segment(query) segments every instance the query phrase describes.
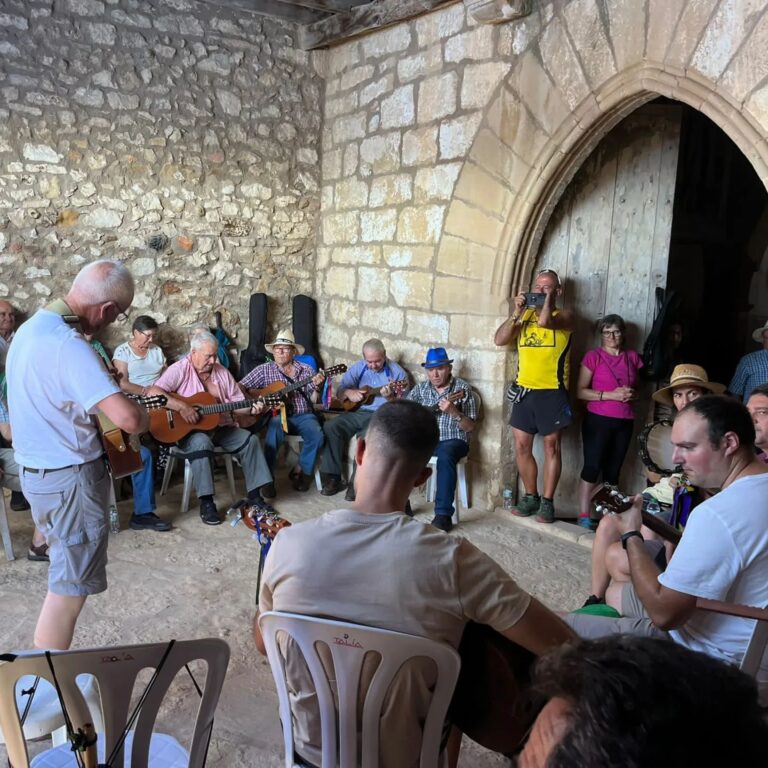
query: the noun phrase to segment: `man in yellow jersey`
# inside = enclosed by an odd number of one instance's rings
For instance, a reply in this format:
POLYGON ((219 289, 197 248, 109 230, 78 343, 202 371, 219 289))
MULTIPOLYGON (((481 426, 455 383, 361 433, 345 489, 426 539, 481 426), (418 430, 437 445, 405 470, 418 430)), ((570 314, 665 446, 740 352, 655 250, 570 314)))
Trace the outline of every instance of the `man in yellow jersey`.
POLYGON ((537 522, 553 523, 555 515, 553 498, 561 472, 561 431, 571 423, 572 414, 568 398, 569 354, 574 318, 570 311, 556 309, 556 297, 562 293, 559 277, 553 270, 545 269, 538 273, 531 292, 545 296, 537 302, 528 301, 531 296, 521 291, 513 300, 513 314, 496 330, 494 341, 497 346, 503 346, 516 339, 519 357, 517 383, 522 388, 523 396, 513 407, 510 424, 513 428, 517 465, 526 493, 512 512, 518 516, 536 515, 537 522), (532 452, 534 435, 542 434, 544 445, 544 478, 542 496, 538 492, 538 468, 532 452))

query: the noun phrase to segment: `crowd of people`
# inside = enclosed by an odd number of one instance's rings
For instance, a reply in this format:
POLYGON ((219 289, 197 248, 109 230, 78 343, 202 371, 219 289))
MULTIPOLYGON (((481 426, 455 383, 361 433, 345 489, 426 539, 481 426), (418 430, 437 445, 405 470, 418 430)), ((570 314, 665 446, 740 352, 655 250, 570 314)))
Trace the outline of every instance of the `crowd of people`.
MULTIPOLYGON (((48 589, 34 633, 38 648, 68 648, 86 597, 106 589, 107 526, 105 516, 113 486, 93 416, 99 411, 128 434, 145 436, 151 424, 141 398, 163 398, 162 419, 180 455, 189 460, 201 521, 210 526, 223 522, 215 497, 213 461, 217 448, 234 455, 243 469, 249 505, 275 514, 277 456, 286 434, 302 437, 301 453, 287 480, 297 492, 308 492, 318 462, 325 496, 346 492, 345 507, 280 531, 266 561, 252 636, 263 653, 259 613, 274 610, 324 616, 424 636, 461 649, 482 625, 501 643, 493 684, 479 675, 458 689, 467 700, 483 702, 488 685, 502 686, 518 698, 512 710, 490 697, 479 739, 508 754, 519 752, 520 766, 680 764, 677 729, 722 718, 739 738, 745 765, 754 765, 768 738, 756 684, 737 670, 753 625, 744 619, 703 614, 697 598, 768 607, 768 323, 755 337, 764 348, 741 361, 727 393, 700 366, 681 362, 653 399, 676 410, 671 437, 678 473, 651 478, 644 496, 638 493, 627 511, 601 518, 594 543, 592 585, 585 612, 559 616, 520 587, 496 562, 461 537, 451 536, 458 463, 466 456, 479 416, 479 401, 469 382, 453 374, 453 360, 444 347, 429 348, 421 364, 427 379, 414 387, 379 339, 371 338, 335 387, 340 413, 327 417, 317 406, 331 385, 325 374, 298 358, 305 352, 289 330, 281 330, 266 348, 275 359, 255 367, 238 382, 220 360, 217 338, 205 326, 192 329, 188 353, 169 365, 157 341, 158 325, 148 315, 134 318, 130 338, 109 356, 94 336, 131 308, 134 281, 123 263, 104 260, 83 267, 66 295, 39 310, 17 330, 12 306, 0 301, 0 348, 9 404, 0 413, 2 483, 15 493, 15 508, 30 507, 36 528, 29 555, 49 558, 48 589), (428 479, 434 458, 437 478, 434 517, 429 527, 410 520, 409 493, 428 479), (649 499, 670 513, 667 522, 684 532, 677 547, 667 546, 641 525, 642 508, 649 499), (730 711, 701 705, 727 689, 730 711), (351 437, 358 436, 351 473, 346 468, 351 437), (618 729, 596 724, 597 714, 624 724, 618 729), (343 582, 343 594, 327 588, 343 582)), ((560 437, 574 419, 567 389, 574 315, 556 306, 563 287, 555 271, 544 270, 512 300, 513 311, 495 333, 496 345, 517 344, 519 369, 509 396, 517 466, 524 492, 513 513, 551 524, 555 519, 554 496, 562 470, 560 437), (542 485, 532 449, 537 433, 545 443, 542 485)), ((575 393, 588 405, 582 428, 584 455, 579 498, 582 522, 589 520, 591 496, 600 481, 615 485, 631 443, 643 359, 625 344, 626 325, 619 315, 605 315, 599 325, 600 344, 582 359, 575 393)), ((434 671, 418 664, 402 671, 381 729, 398 737, 381 741, 381 765, 406 766, 418 764, 418 731, 428 703, 434 671)), ((140 446, 143 468, 132 476, 134 506, 130 527, 165 532, 172 526, 156 514, 153 483, 168 449, 154 440, 140 446)), ((293 708, 299 764, 319 765, 320 726, 312 698, 299 695, 293 708)), ((463 723, 458 713, 444 743, 452 766, 456 764, 463 723)), ((302 664, 290 664, 290 686, 301 693, 311 687, 302 664)), ((696 764, 708 765, 720 752, 713 746, 696 764)), ((768 665, 757 675, 762 691, 768 684, 768 665)), ((297 652, 287 641, 281 650, 288 657, 297 652)))

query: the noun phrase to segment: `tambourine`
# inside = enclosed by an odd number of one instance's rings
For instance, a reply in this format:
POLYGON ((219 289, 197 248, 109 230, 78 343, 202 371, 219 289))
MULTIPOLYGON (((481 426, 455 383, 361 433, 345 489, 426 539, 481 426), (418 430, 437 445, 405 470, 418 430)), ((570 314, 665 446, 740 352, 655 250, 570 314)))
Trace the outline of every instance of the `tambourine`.
POLYGON ((640 456, 643 463, 649 470, 663 476, 669 476, 675 472, 675 465, 673 461, 674 446, 671 441, 672 421, 664 419, 646 425, 638 437, 640 456))

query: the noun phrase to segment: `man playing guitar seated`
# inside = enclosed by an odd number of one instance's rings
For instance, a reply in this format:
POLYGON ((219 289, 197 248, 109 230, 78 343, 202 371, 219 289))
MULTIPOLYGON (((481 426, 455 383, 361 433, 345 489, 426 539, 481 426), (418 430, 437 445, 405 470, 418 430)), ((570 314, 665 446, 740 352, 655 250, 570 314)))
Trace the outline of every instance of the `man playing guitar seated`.
MULTIPOLYGON (((245 475, 249 501, 255 506, 271 509, 261 497, 260 488, 271 483, 272 478, 257 437, 249 432, 234 425, 231 412, 221 412, 218 425, 212 432, 193 431, 178 442, 179 449, 189 458, 195 490, 200 500, 200 516, 206 525, 219 525, 222 521, 215 505, 212 460, 214 447, 218 446, 236 455, 245 475)), ((217 359, 218 341, 210 332, 200 332, 191 339, 189 354, 169 367, 147 391, 147 395, 164 394, 168 396, 167 408, 177 413, 187 424, 194 425, 202 419, 197 409, 183 400, 172 397, 173 392, 185 398, 205 391, 223 403, 235 403, 243 399, 240 389, 229 371, 220 364, 217 359)), ((261 402, 235 412, 259 415, 265 408, 261 402)))
MULTIPOLYGON (((322 427, 314 411, 314 404, 319 398, 318 388, 322 385, 325 377, 323 373, 315 373, 310 366, 294 359, 296 354, 304 354, 304 348, 296 343, 293 333, 283 329, 272 344, 265 344, 265 348, 274 356, 275 360, 258 366, 247 374, 239 385, 247 391, 266 390, 279 394, 282 387, 306 380, 307 384, 289 393, 284 404, 281 408, 285 408, 285 426, 281 413, 272 416, 268 423, 265 441, 265 454, 268 466, 273 475, 279 449, 286 433, 301 436, 302 444, 298 466, 291 472, 290 479, 294 490, 305 492, 310 488, 318 453, 324 442, 322 427)), ((267 498, 274 498, 276 494, 274 483, 269 483, 261 492, 267 498)))
POLYGON ((468 454, 470 434, 474 429, 477 416, 477 409, 470 385, 465 380, 452 376, 452 363, 443 347, 429 349, 422 367, 426 369, 428 380, 414 387, 406 397, 433 410, 438 421, 440 438, 434 454, 437 458, 436 479, 435 514, 432 525, 446 532, 451 530, 457 479, 456 467, 459 460, 468 454))

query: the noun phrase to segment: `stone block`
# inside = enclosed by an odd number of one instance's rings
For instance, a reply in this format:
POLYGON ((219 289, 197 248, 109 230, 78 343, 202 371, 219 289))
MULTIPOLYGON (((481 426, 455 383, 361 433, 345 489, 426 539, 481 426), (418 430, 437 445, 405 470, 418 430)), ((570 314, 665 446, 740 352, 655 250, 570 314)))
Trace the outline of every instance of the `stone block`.
POLYGON ((359 236, 359 218, 357 212, 347 212, 336 214, 325 214, 322 219, 323 242, 328 245, 333 244, 354 244, 358 242, 359 236))
POLYGON ((497 252, 494 248, 446 234, 440 241, 437 258, 437 271, 451 275, 472 277, 476 279, 493 274, 497 256, 497 252))
POLYGON ((105 4, 99 0, 66 0, 66 10, 71 13, 77 16, 102 16, 105 12, 105 4))
POLYGON ((496 135, 486 128, 482 128, 472 146, 469 158, 476 163, 488 173, 506 181, 509 177, 517 160, 512 150, 499 139, 496 135))
POLYGON ((114 46, 116 42, 117 32, 116 28, 113 24, 95 23, 86 23, 83 25, 90 41, 98 45, 114 46))
POLYGON ((383 246, 383 257, 385 262, 391 267, 403 268, 408 267, 413 267, 423 269, 430 269, 434 255, 434 246, 412 245, 396 245, 394 246, 383 246))
POLYGON ((326 120, 332 120, 337 117, 355 111, 358 107, 358 95, 357 91, 353 91, 340 97, 326 100, 325 105, 325 116, 326 120))
POLYGON ((404 325, 404 314, 403 310, 393 307, 373 307, 369 306, 363 308, 362 315, 362 325, 374 329, 375 332, 384 334, 397 335, 402 333, 404 325))
POLYGON ((411 200, 413 195, 413 181, 411 176, 407 174, 392 174, 374 178, 371 183, 371 188, 368 205, 372 208, 403 203, 411 200))
MULTIPOLYGON (((641 62, 645 54, 645 35, 640 33, 650 22, 650 8, 646 11, 646 3, 627 3, 620 0, 613 0, 607 4, 609 44, 613 49, 617 71, 623 71, 641 62)), ((672 6, 677 3, 667 3, 672 6)))
POLYGON ((357 113, 352 115, 344 116, 338 118, 334 121, 332 129, 333 140, 335 144, 345 144, 351 140, 364 137, 366 134, 366 117, 365 113, 357 113))
POLYGON ((389 96, 382 100, 380 110, 380 128, 385 129, 411 126, 415 122, 414 85, 406 85, 397 89, 389 96))
POLYGON ((456 111, 457 99, 458 76, 456 72, 448 72, 442 75, 428 78, 419 84, 418 113, 418 123, 427 123, 452 114, 456 111))
POLYGON ((225 115, 234 116, 239 116, 242 110, 242 104, 238 95, 231 91, 220 89, 216 89, 215 95, 218 102, 225 115))
POLYGON ((357 300, 364 302, 375 302, 381 304, 389 304, 389 271, 385 269, 373 267, 366 267, 360 266, 358 272, 358 283, 357 300))
POLYGON ((446 63, 456 63, 466 60, 475 62, 492 58, 494 54, 494 41, 493 36, 494 28, 491 24, 477 27, 470 31, 459 34, 446 40, 444 48, 444 58, 446 63))
POLYGON ((481 316, 474 312, 482 312, 487 309, 487 303, 476 307, 467 307, 466 313, 450 315, 450 328, 448 342, 453 346, 471 349, 486 347, 493 344, 494 333, 503 320, 494 315, 481 316))
POLYGON ((405 83, 431 75, 440 72, 442 68, 442 49, 440 45, 434 45, 425 51, 421 51, 416 55, 400 59, 397 66, 398 76, 400 82, 405 83))
POLYGON ((509 70, 509 64, 505 62, 489 62, 481 64, 469 64, 464 68, 464 72, 461 91, 461 105, 463 109, 480 109, 486 106, 491 95, 509 70))
POLYGON ((423 341, 427 345, 433 346, 437 344, 444 345, 448 343, 449 331, 449 320, 447 316, 430 312, 422 312, 411 310, 408 314, 406 335, 411 338, 423 341))
POLYGON ((434 163, 437 157, 437 140, 438 130, 436 126, 416 129, 404 133, 402 143, 402 163, 406 166, 428 165, 434 163))
POLYGON ((515 94, 504 88, 499 97, 488 111, 488 124, 507 146, 511 147, 519 154, 533 160, 539 153, 549 139, 548 134, 544 131, 521 99, 515 94))
POLYGON ((327 74, 330 78, 351 68, 360 63, 360 49, 358 41, 354 40, 334 47, 327 51, 322 53, 327 53, 326 62, 327 74))
POLYGON ((395 270, 391 272, 389 289, 392 297, 397 305, 427 309, 431 307, 433 284, 433 275, 425 272, 395 270))
MULTIPOLYGON (((578 3, 571 3, 563 8, 563 16, 575 50, 579 54, 584 71, 590 84, 596 88, 617 72, 612 51, 605 36, 602 19, 600 13, 585 13, 584 7, 578 3)), ((622 5, 639 7, 641 26, 617 31, 617 37, 634 38, 642 50, 643 38, 641 34, 633 34, 634 30, 644 29, 644 9, 640 3, 622 3, 622 5)))
POLYGON ((502 217, 508 208, 512 198, 512 194, 506 185, 498 181, 472 162, 466 162, 464 166, 455 191, 455 196, 496 216, 502 217))
POLYGON ((356 279, 356 270, 351 267, 332 266, 326 271, 324 290, 328 296, 335 296, 344 298, 353 299, 355 295, 356 279))
POLYGON ((324 180, 331 180, 340 178, 342 169, 342 149, 329 150, 324 152, 322 158, 322 175, 324 180))
POLYGON ((340 299, 332 299, 329 304, 329 316, 336 323, 340 325, 359 325, 361 321, 360 310, 360 304, 354 301, 348 301, 340 299))
MULTIPOLYGON (((680 3, 671 3, 667 0, 648 0, 647 17, 647 37, 645 43, 645 55, 648 60, 655 62, 662 62, 665 57, 684 5, 680 3)), ((617 63, 622 70, 623 68, 621 55, 617 50, 617 63)), ((624 41, 618 41, 614 43, 614 47, 620 47, 624 45, 624 41)), ((614 33, 612 24, 611 36, 619 35, 619 28, 614 33)))
POLYGON ((134 111, 138 109, 140 103, 138 95, 113 91, 107 91, 107 100, 111 109, 116 110, 123 110, 134 111))
POLYGON ((456 34, 463 28, 465 20, 465 11, 462 4, 457 4, 417 18, 414 23, 419 47, 423 48, 456 34))
POLYGON ((440 159, 464 158, 468 151, 473 141, 482 117, 482 113, 477 113, 446 121, 440 124, 439 137, 440 159))
POLYGON ((362 242, 387 241, 392 241, 396 232, 397 222, 397 212, 394 208, 378 211, 364 211, 360 213, 361 235, 362 242))
POLYGON ((445 205, 425 205, 405 208, 400 213, 397 230, 397 240, 401 243, 436 243, 441 234, 445 211, 445 205))
POLYGON ((394 83, 394 76, 390 73, 376 80, 363 87, 360 91, 359 101, 361 107, 365 106, 375 99, 384 94, 392 91, 394 83))
POLYGON ((664 58, 665 64, 676 65, 682 68, 686 68, 712 14, 713 9, 718 5, 718 0, 697 0, 697 2, 690 2, 685 5, 675 30, 673 42, 671 42, 664 58))
POLYGON ((342 75, 340 81, 339 90, 344 91, 356 87, 373 76, 375 71, 372 65, 358 66, 342 75))
POLYGON ((38 144, 24 143, 22 150, 22 155, 25 159, 33 162, 52 163, 57 163, 61 161, 62 157, 53 147, 43 144, 38 144))
POLYGON ((357 246, 353 247, 338 247, 333 249, 331 260, 336 263, 357 265, 358 264, 374 264, 380 262, 380 246, 357 246))
POLYGON ((414 197, 417 202, 424 202, 434 200, 448 200, 452 197, 455 183, 462 166, 460 162, 453 162, 420 169, 417 171, 414 184, 414 197))
POLYGON ((722 77, 719 85, 723 88, 728 90, 735 100, 740 102, 749 94, 763 81, 768 70, 768 14, 764 13, 753 30, 748 40, 730 62, 722 77))
POLYGON ((123 214, 117 211, 99 207, 89 210, 83 217, 84 225, 96 228, 113 229, 122 225, 123 221, 123 214))
POLYGON ((368 200, 368 186, 367 182, 351 177, 338 182, 336 185, 335 198, 335 205, 337 210, 341 210, 366 207, 368 200))
POLYGON ((412 33, 410 24, 399 24, 383 30, 373 32, 361 41, 363 60, 386 56, 406 50, 411 42, 412 33))
MULTIPOLYGON (((562 94, 565 101, 571 110, 575 109, 589 94, 589 86, 580 62, 569 41, 563 25, 559 19, 555 18, 543 31, 539 41, 539 45, 544 65, 550 73, 552 81, 562 94)), ((536 81, 535 87, 541 89, 540 81, 536 81)))
POLYGON ((454 200, 451 205, 445 223, 445 233, 456 235, 469 241, 477 242, 497 249, 504 224, 500 220, 487 214, 479 209, 470 206, 459 200, 454 200))
POLYGON ((432 307, 433 311, 448 313, 464 313, 469 308, 481 306, 487 302, 488 292, 486 284, 479 281, 458 277, 447 277, 437 275, 435 279, 432 307))
POLYGON ((399 132, 392 132, 387 134, 374 136, 363 140, 360 145, 360 162, 368 167, 372 173, 378 174, 396 171, 400 169, 400 150, 401 138, 399 132))
POLYGON ((356 173, 358 167, 359 155, 359 147, 356 142, 352 142, 344 148, 343 161, 343 176, 350 176, 356 173))

